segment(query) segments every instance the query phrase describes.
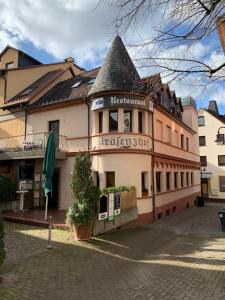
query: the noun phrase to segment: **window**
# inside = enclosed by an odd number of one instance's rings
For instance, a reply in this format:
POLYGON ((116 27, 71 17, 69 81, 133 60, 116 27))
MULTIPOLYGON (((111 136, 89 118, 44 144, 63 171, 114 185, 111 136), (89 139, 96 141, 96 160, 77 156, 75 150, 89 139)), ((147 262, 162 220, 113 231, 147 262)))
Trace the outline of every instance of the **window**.
POLYGON ((205 146, 206 144, 206 140, 205 136, 199 136, 199 146, 205 146))
POLYGON ((90 79, 87 84, 93 84, 95 81, 96 77, 94 77, 90 79))
POLYGON ((177 146, 178 148, 179 144, 179 139, 178 132, 179 131, 175 130, 175 146, 177 146))
POLYGON ((49 124, 49 132, 53 131, 52 132, 54 133, 56 146, 57 148, 59 144, 59 120, 53 120, 55 121, 50 121, 49 124))
POLYGON ((19 180, 32 180, 34 176, 34 161, 32 160, 22 160, 24 161, 20 161, 19 168, 19 180))
POLYGON ((191 173, 191 184, 193 187, 194 183, 194 175, 192 171, 191 173))
POLYGON ((132 111, 124 111, 124 131, 131 132, 132 130, 132 111))
POLYGON ((99 133, 102 133, 103 131, 103 113, 101 110, 98 114, 99 124, 99 133))
POLYGON ((166 184, 167 190, 170 190, 170 172, 166 172, 166 184))
POLYGON ((185 173, 181 172, 181 187, 185 186, 184 185, 184 174, 185 173))
POLYGON ((13 62, 8 62, 10 63, 6 63, 6 69, 12 69, 13 67, 13 62))
POLYGON ((225 155, 218 155, 218 165, 221 166, 225 166, 225 155))
POLYGON ((178 174, 176 171, 174 174, 174 188, 177 189, 178 187, 178 174))
POLYGON ((161 172, 156 172, 156 192, 161 192, 161 172))
POLYGON ((148 178, 148 173, 146 172, 142 172, 141 175, 141 181, 142 193, 148 193, 147 183, 148 179, 147 176, 148 178))
POLYGON ((83 81, 77 81, 79 82, 75 82, 71 87, 71 89, 79 87, 82 82, 83 81))
POLYGON ((181 149, 184 149, 184 136, 185 135, 181 134, 181 149))
POLYGON ((165 135, 166 139, 166 143, 171 144, 171 127, 167 125, 166 128, 166 137, 165 135))
POLYGON ((114 132, 118 131, 118 111, 109 111, 109 130, 110 132, 114 132))
POLYGON ((138 129, 139 133, 142 133, 143 131, 143 114, 140 110, 138 113, 138 129))
POLYGON ((199 116, 198 119, 198 126, 205 126, 205 120, 204 116, 199 116))
POLYGON ((188 152, 189 148, 189 139, 190 138, 186 137, 186 149, 188 152))
POLYGON ((158 140, 163 140, 163 125, 162 121, 161 121, 157 119, 156 130, 156 135, 158 140))
POLYGON ((36 87, 30 87, 32 88, 28 88, 21 92, 19 96, 25 96, 31 93, 36 87))
POLYGON ((220 188, 220 192, 225 192, 225 176, 219 176, 219 182, 220 188))
POLYGON ((94 172, 93 175, 93 180, 95 185, 99 188, 100 188, 100 182, 99 173, 98 172, 94 172))
POLYGON ((6 174, 10 173, 10 167, 11 163, 8 161, 0 161, 0 175, 6 174))
POLYGON ((114 187, 115 185, 115 172, 106 172, 106 188, 110 187, 114 187))
POLYGON ((190 173, 186 172, 186 186, 189 186, 189 174, 190 173))
POLYGON ((200 165, 203 166, 207 166, 207 157, 205 156, 200 156, 200 165))

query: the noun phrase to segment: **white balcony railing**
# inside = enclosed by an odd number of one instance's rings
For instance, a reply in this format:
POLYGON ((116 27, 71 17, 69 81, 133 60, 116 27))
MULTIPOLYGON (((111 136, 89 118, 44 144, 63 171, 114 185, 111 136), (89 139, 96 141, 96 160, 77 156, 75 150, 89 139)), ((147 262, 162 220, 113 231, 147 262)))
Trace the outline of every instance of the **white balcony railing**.
MULTIPOLYGON (((47 143, 47 141, 49 133, 48 132, 46 133, 42 133, 30 134, 18 136, 4 138, 0 138, 0 154, 6 154, 11 158, 29 155, 29 156, 36 155, 42 155, 45 151, 47 143)), ((64 152, 68 151, 67 150, 67 145, 66 136, 57 135, 55 136, 57 151, 64 152)))

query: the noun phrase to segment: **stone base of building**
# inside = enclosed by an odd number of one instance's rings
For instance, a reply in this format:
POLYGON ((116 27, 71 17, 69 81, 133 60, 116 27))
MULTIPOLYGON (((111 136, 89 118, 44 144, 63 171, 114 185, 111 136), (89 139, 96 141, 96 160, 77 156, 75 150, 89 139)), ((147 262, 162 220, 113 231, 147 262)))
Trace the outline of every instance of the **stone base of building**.
POLYGON ((162 206, 156 207, 155 214, 155 218, 156 220, 174 213, 183 211, 184 210, 188 208, 192 207, 196 205, 196 197, 200 195, 200 192, 194 194, 192 194, 174 201, 166 204, 162 206))
POLYGON ((208 198, 209 203, 210 202, 214 202, 225 203, 225 199, 223 198, 208 198))
MULTIPOLYGON (((166 204, 162 206, 156 207, 155 212, 155 221, 164 217, 170 215, 174 213, 180 212, 188 208, 192 207, 196 205, 196 197, 200 195, 200 192, 187 196, 179 199, 172 202, 166 204)), ((138 219, 133 222, 126 224, 126 227, 131 226, 135 224, 152 224, 153 222, 153 215, 152 211, 147 213, 139 214, 138 219)))

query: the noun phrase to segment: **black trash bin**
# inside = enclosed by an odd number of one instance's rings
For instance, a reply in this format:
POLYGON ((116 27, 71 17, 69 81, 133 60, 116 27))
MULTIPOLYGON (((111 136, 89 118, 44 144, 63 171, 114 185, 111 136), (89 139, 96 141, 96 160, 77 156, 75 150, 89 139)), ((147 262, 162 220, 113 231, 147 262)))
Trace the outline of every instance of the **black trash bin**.
POLYGON ((204 204, 205 200, 204 202, 204 197, 200 196, 198 196, 197 199, 197 207, 204 207, 204 204))
POLYGON ((222 231, 225 231, 225 210, 223 211, 219 211, 219 216, 220 218, 222 231))

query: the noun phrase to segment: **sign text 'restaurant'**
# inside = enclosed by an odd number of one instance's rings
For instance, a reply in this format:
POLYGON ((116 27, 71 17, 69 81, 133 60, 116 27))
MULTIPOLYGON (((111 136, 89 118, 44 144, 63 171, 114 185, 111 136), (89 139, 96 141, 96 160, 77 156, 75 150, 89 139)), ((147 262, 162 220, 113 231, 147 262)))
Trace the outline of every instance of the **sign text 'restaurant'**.
POLYGON ((149 100, 140 98, 131 95, 129 96, 106 96, 94 99, 92 103, 92 107, 91 108, 92 110, 96 110, 106 108, 124 107, 129 108, 139 108, 151 111, 153 112, 153 102, 149 100))

